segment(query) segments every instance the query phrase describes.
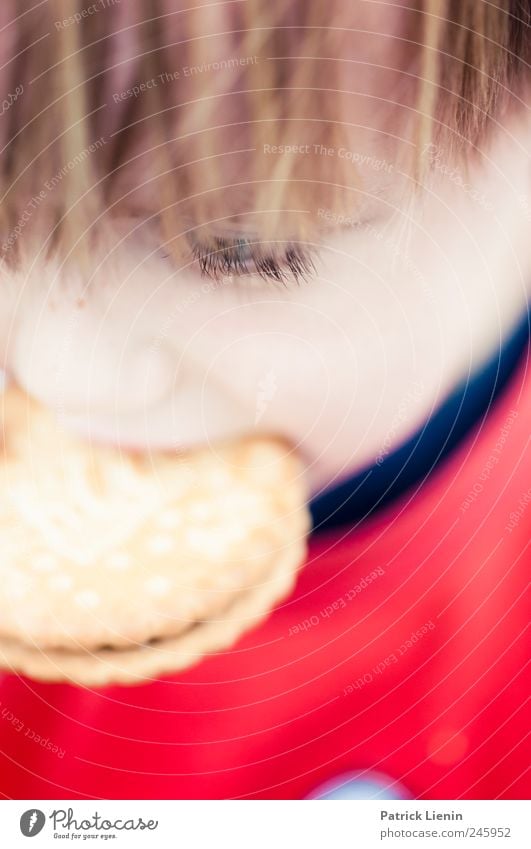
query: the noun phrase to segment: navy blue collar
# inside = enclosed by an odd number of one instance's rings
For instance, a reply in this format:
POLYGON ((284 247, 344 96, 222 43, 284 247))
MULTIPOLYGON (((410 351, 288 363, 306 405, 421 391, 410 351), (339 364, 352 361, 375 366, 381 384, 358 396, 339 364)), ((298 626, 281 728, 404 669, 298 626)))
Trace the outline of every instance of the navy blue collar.
POLYGON ((310 505, 315 531, 340 525, 357 523, 400 496, 411 487, 419 485, 474 427, 479 426, 517 366, 521 358, 527 355, 530 337, 530 315, 528 311, 508 339, 503 342, 486 365, 457 388, 430 417, 421 429, 404 444, 377 464, 367 468, 316 497, 310 505))

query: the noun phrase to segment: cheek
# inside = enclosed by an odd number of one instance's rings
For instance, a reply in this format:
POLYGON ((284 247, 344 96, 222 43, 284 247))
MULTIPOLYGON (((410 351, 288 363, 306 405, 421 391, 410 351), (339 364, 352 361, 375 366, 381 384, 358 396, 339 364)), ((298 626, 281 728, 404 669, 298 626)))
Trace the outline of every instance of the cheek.
POLYGON ((211 384, 222 385, 247 413, 250 422, 263 428, 281 429, 287 433, 294 433, 301 437, 301 420, 306 422, 309 428, 323 413, 330 387, 330 364, 323 359, 323 352, 316 340, 308 337, 302 329, 298 332, 284 333, 276 329, 254 331, 248 328, 242 333, 236 334, 227 345, 211 349, 204 375, 204 389, 207 396, 211 384))
POLYGON ((204 406, 208 405, 208 398, 221 388, 244 413, 247 428, 280 433, 297 443, 311 442, 324 427, 340 417, 355 395, 359 363, 346 328, 338 323, 333 316, 315 303, 307 303, 300 294, 297 300, 255 300, 248 304, 235 303, 218 313, 213 313, 183 349, 182 360, 184 367, 188 359, 201 362, 204 406))
POLYGON ((75 304, 64 300, 53 307, 36 301, 26 309, 17 326, 10 352, 10 369, 15 379, 24 389, 47 405, 67 411, 85 408, 95 413, 113 409, 125 412, 132 412, 148 408, 171 391, 174 362, 172 353, 162 345, 154 346, 141 330, 138 334, 131 332, 131 325, 124 317, 114 320, 87 309, 80 310, 75 304))

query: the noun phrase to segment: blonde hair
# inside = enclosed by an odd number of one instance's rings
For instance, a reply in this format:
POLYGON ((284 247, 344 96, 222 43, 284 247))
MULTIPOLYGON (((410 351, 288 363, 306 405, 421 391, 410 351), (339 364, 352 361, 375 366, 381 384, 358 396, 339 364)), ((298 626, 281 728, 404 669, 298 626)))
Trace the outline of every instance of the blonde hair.
MULTIPOLYGON (((261 214, 261 234, 270 239, 285 231, 291 239, 310 238, 316 217, 302 214, 318 193, 319 205, 338 211, 351 211, 359 178, 350 160, 320 156, 260 156, 268 143, 282 150, 301 141, 337 150, 348 143, 347 128, 340 110, 344 59, 354 30, 341 1, 313 2, 278 0, 233 0, 205 5, 188 3, 186 12, 169 0, 142 3, 138 0, 52 0, 17 15, 14 0, 3 0, 0 39, 8 57, 0 81, 4 94, 0 220, 4 263, 15 263, 25 251, 43 250, 79 261, 90 256, 91 245, 112 239, 113 224, 122 214, 156 221, 160 243, 177 258, 192 252, 198 232, 205 239, 251 211, 261 214)), ((529 6, 516 0, 425 0, 406 12, 401 42, 409 91, 403 135, 408 138, 412 181, 422 183, 422 152, 433 141, 460 155, 476 150, 504 110, 520 99, 530 66, 529 6)))

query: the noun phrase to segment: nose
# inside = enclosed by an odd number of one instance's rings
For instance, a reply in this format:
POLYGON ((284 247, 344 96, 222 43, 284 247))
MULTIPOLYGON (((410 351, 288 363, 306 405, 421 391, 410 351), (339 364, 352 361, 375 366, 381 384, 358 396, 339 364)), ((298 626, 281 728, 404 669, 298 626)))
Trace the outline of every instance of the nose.
POLYGON ((100 397, 100 406, 105 405, 109 411, 120 411, 126 413, 137 413, 150 408, 164 400, 171 394, 175 381, 177 369, 176 355, 157 340, 146 340, 132 345, 126 345, 105 371, 103 363, 98 364, 98 370, 93 369, 88 378, 90 383, 96 383, 96 391, 100 397))

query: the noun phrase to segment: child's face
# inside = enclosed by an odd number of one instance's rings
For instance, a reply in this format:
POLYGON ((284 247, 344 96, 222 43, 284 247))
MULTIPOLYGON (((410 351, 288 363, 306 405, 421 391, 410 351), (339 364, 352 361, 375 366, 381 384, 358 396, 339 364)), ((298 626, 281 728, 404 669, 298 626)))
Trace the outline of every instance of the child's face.
MULTIPOLYGON (((64 422, 96 437, 141 447, 161 447, 177 450, 252 432, 280 434, 293 443, 307 460, 314 490, 388 452, 426 417, 433 405, 485 357, 523 306, 531 273, 528 245, 529 209, 520 199, 523 152, 518 161, 511 138, 500 141, 495 163, 482 178, 473 175, 474 195, 446 175, 435 175, 434 188, 405 236, 403 212, 394 210, 326 239, 312 280, 284 286, 259 279, 229 279, 216 283, 201 277, 194 265, 175 271, 167 257, 155 249, 147 228, 139 228, 124 242, 113 263, 103 262, 89 294, 76 287, 76 282, 39 269, 13 287, 13 302, 4 312, 9 365, 24 386, 42 400, 57 407, 64 422), (492 240, 493 226, 501 238, 492 240)), ((392 181, 393 176, 381 170, 377 174, 392 181)))
MULTIPOLYGON (((130 233, 113 255, 96 267, 89 293, 59 269, 44 269, 42 262, 1 288, 0 339, 9 368, 24 387, 46 403, 57 407, 64 422, 96 437, 145 448, 160 447, 176 450, 254 432, 284 435, 306 458, 314 490, 390 451, 422 421, 451 388, 481 362, 523 306, 531 277, 529 241, 528 129, 500 127, 483 174, 461 168, 457 175, 442 171, 435 150, 433 176, 421 204, 414 208, 405 204, 404 181, 393 155, 393 146, 403 129, 386 124, 389 97, 408 99, 405 83, 395 70, 404 60, 405 40, 386 37, 403 31, 402 5, 361 4, 359 28, 348 48, 357 58, 354 87, 351 62, 344 62, 345 90, 352 90, 344 123, 352 133, 348 151, 333 156, 350 155, 361 185, 360 221, 329 237, 326 229, 335 223, 332 211, 318 206, 306 212, 322 223, 324 232, 314 276, 305 283, 283 285, 256 279, 229 279, 216 284, 202 276, 191 262, 176 271, 147 227, 124 221, 123 230, 130 233)), ((112 94, 127 85, 111 79, 107 96, 109 121, 118 114, 112 94)), ((220 124, 227 120, 225 99, 220 98, 220 124)), ((179 39, 179 20, 170 17, 168 25, 174 25, 179 39)), ((226 45, 214 41, 222 56, 226 45)))

